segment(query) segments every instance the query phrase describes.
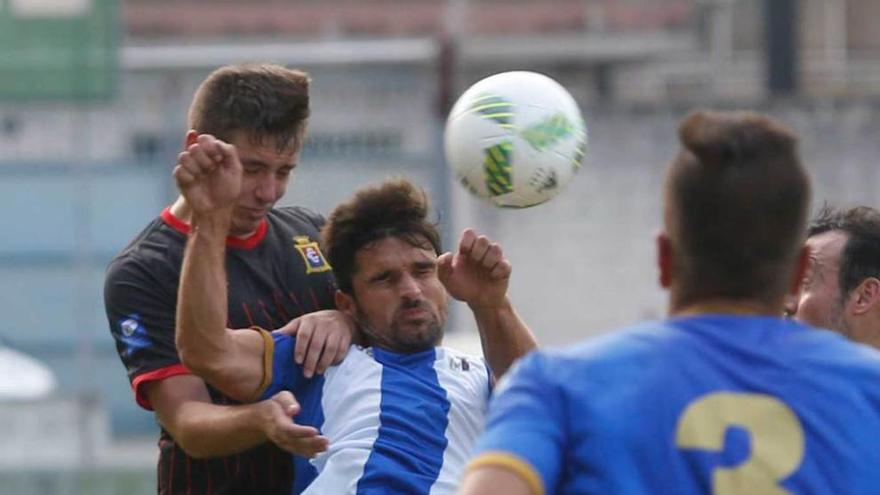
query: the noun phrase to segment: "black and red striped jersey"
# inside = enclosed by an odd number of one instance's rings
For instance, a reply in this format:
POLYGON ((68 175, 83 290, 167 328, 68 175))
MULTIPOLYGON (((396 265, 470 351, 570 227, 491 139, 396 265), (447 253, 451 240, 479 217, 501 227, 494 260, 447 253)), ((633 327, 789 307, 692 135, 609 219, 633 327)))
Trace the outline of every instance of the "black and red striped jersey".
MULTIPOLYGON (((153 410, 142 389, 146 383, 189 372, 180 362, 174 343, 176 303, 181 266, 189 225, 177 218, 167 208, 109 263, 105 281, 105 307, 110 328, 120 357, 127 370, 136 401, 142 408, 153 410)), ((323 217, 300 206, 273 209, 254 234, 247 238, 228 238, 226 264, 228 276, 229 328, 253 327, 276 328, 305 313, 334 307, 335 281, 318 243, 323 217)), ((273 445, 267 444, 231 457, 205 460, 190 459, 163 428, 159 442, 158 494, 215 495, 249 493, 290 495, 293 474, 291 456, 273 445)), ((209 386, 209 392, 215 404, 235 403, 209 386)))

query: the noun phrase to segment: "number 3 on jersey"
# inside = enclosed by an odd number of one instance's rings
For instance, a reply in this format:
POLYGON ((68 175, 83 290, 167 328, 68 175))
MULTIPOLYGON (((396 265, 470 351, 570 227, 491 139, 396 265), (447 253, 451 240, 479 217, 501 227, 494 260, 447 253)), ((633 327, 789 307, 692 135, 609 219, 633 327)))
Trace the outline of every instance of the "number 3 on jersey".
POLYGON ((715 468, 712 479, 713 495, 734 495, 739 494, 762 495, 790 495, 788 491, 778 485, 796 470, 803 459, 805 443, 803 429, 798 418, 788 406, 772 395, 718 392, 706 395, 689 404, 679 419, 676 434, 676 443, 679 448, 723 451, 725 434, 729 426, 741 427, 749 433, 751 445, 749 458, 737 466, 715 468))

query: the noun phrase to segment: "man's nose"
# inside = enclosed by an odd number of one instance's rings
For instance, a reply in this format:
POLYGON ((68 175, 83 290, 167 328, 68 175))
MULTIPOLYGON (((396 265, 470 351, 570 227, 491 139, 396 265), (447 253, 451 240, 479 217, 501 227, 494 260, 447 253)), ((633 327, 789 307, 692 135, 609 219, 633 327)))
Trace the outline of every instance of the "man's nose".
POLYGON ((277 199, 277 180, 274 175, 275 174, 267 173, 261 175, 255 191, 255 194, 260 201, 266 203, 274 203, 277 199))
POLYGON ((401 278, 400 283, 400 291, 402 297, 410 299, 418 298, 422 295, 421 286, 415 278, 408 274, 404 274, 401 278))

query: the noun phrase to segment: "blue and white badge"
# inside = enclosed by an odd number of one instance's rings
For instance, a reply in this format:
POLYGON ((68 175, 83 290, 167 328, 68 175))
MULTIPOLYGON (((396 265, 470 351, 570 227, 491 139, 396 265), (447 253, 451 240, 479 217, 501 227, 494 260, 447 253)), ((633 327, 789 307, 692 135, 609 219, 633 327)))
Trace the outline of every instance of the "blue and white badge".
POLYGON ((149 347, 151 343, 147 333, 146 329, 142 323, 138 314, 130 314, 118 321, 118 325, 121 337, 120 340, 124 346, 126 355, 130 355, 139 350, 149 347))

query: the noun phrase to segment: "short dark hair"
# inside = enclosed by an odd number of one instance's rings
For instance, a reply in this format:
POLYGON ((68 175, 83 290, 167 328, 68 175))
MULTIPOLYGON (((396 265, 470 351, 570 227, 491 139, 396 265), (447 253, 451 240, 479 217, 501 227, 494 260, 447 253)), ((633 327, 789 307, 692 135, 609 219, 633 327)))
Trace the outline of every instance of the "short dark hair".
POLYGON ((768 304, 785 294, 802 242, 806 224, 810 191, 809 180, 797 152, 797 139, 791 131, 774 119, 752 112, 721 112, 701 111, 690 114, 682 122, 678 131, 682 149, 671 165, 666 181, 665 220, 673 248, 673 265, 680 286, 674 302, 680 305, 711 299, 757 300, 768 304))
POLYGON ((841 255, 839 266, 839 286, 843 299, 864 280, 870 277, 880 278, 880 212, 867 206, 860 206, 844 209, 837 209, 825 204, 811 221, 806 237, 811 237, 830 231, 841 231, 848 236, 841 255))
POLYGON ((385 181, 378 185, 363 187, 357 191, 352 199, 337 206, 331 213, 321 233, 325 252, 332 267, 340 290, 352 294, 352 278, 356 270, 355 257, 359 250, 375 241, 390 237, 397 237, 417 247, 434 250, 438 255, 441 251, 440 240, 437 224, 427 220, 429 203, 425 192, 405 179, 396 178, 385 181))
POLYGON ((236 132, 243 132, 253 143, 264 144, 266 139, 271 139, 279 149, 301 148, 309 113, 309 77, 307 73, 273 64, 265 63, 223 66, 212 73, 199 85, 189 110, 187 126, 201 134, 211 134, 228 142, 236 132))

